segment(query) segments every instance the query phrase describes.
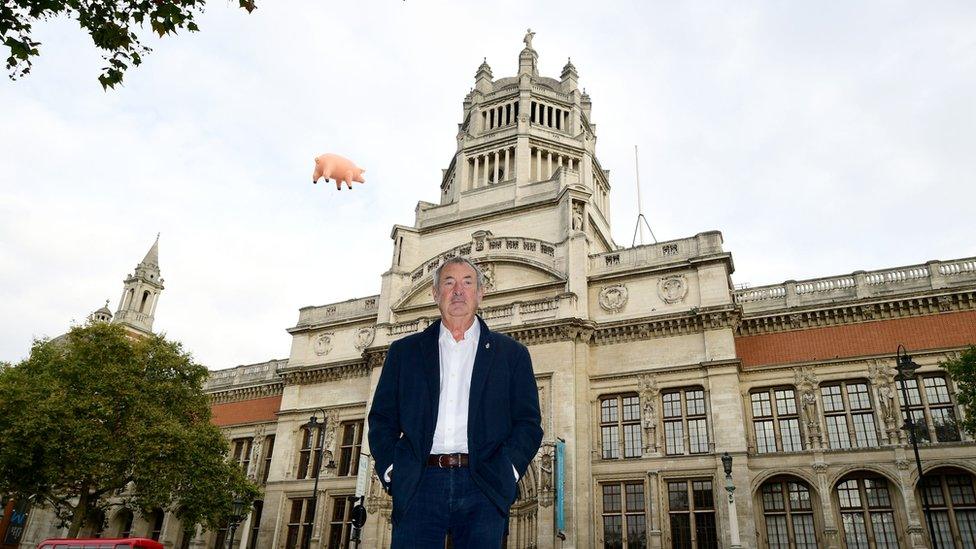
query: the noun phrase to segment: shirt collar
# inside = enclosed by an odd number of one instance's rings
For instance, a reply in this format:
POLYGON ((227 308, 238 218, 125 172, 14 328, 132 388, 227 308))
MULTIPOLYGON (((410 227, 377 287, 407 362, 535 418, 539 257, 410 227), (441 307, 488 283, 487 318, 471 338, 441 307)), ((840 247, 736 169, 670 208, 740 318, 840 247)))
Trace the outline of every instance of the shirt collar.
POLYGON ((449 341, 458 345, 471 343, 472 341, 476 344, 480 337, 480 324, 479 320, 476 316, 471 326, 465 331, 463 339, 460 341, 455 341, 451 331, 447 329, 443 321, 440 324, 440 330, 439 339, 449 341))

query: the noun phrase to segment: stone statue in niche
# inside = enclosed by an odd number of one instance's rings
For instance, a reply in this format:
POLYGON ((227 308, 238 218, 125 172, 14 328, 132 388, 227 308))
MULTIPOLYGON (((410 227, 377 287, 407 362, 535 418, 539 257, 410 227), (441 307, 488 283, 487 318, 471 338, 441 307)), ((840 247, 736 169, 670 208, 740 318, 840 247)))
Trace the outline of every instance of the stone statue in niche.
POLYGON ((582 231, 584 223, 584 208, 582 203, 576 202, 573 205, 573 209, 572 226, 573 230, 582 231))
POLYGON ((894 390, 890 384, 884 384, 879 386, 878 391, 879 401, 879 405, 884 423, 889 429, 895 424, 894 409, 894 390))

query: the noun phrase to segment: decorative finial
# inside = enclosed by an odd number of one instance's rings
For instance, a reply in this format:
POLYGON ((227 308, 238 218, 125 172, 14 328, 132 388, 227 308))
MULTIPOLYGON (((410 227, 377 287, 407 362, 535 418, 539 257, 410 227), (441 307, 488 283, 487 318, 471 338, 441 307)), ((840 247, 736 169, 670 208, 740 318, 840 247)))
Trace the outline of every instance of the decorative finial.
POLYGON ((105 307, 108 307, 110 301, 111 300, 107 299, 105 301, 105 307))
POLYGON ((532 49, 532 40, 535 34, 529 27, 525 36, 523 39, 527 49, 532 49))

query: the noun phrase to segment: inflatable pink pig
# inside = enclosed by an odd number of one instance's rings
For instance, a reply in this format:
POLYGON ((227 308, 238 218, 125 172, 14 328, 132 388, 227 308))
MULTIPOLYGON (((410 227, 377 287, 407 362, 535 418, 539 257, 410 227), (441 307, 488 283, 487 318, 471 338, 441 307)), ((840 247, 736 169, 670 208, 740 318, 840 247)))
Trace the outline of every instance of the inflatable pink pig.
POLYGON ((327 153, 319 156, 315 158, 315 167, 313 173, 313 184, 324 177, 327 182, 331 179, 335 180, 337 190, 341 190, 343 181, 352 190, 352 182, 366 183, 363 177, 364 170, 356 166, 354 162, 339 155, 327 153))

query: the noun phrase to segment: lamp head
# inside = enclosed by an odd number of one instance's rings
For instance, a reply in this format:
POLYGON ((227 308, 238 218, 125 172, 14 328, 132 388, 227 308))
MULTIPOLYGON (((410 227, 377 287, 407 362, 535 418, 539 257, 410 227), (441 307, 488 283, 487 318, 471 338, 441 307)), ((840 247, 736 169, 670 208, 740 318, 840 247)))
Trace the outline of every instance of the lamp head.
POLYGON ((724 452, 721 459, 726 476, 731 476, 732 470, 732 466, 733 458, 728 452, 724 452))

